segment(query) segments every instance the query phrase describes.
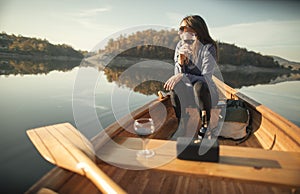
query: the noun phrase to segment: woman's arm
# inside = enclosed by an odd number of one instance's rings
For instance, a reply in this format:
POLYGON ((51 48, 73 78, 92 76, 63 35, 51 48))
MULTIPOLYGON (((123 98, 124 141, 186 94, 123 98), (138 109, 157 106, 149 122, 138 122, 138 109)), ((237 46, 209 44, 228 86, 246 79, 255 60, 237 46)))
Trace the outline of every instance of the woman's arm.
POLYGON ((181 73, 182 73, 182 67, 179 63, 178 61, 179 57, 179 49, 181 45, 181 41, 180 43, 179 41, 175 49, 174 58, 175 66, 174 71, 174 75, 181 73))
POLYGON ((198 81, 206 82, 211 81, 214 70, 214 68, 216 64, 216 50, 214 46, 210 44, 204 45, 205 48, 199 54, 200 56, 197 62, 202 64, 197 64, 195 65, 199 68, 201 68, 201 75, 197 75, 186 73, 185 72, 185 76, 189 79, 192 84, 198 81))

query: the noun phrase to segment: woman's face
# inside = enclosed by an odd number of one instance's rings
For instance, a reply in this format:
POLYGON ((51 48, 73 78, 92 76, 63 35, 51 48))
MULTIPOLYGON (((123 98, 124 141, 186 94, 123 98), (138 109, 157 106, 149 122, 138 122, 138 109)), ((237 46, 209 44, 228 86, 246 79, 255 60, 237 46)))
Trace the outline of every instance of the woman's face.
POLYGON ((187 25, 186 21, 182 21, 179 28, 179 33, 187 32, 196 33, 194 30, 187 25))

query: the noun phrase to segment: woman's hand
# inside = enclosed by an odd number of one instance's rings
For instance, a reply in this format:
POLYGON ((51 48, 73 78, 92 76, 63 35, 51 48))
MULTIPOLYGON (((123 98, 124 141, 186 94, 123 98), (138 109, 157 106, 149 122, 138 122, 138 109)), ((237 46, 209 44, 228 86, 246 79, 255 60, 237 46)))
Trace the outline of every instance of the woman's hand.
POLYGON ((178 61, 179 65, 181 65, 181 66, 185 64, 188 64, 188 58, 184 55, 186 54, 179 54, 178 61))
POLYGON ((174 75, 168 79, 164 85, 164 88, 169 91, 174 89, 175 85, 182 79, 183 75, 184 74, 180 73, 175 75, 174 75))

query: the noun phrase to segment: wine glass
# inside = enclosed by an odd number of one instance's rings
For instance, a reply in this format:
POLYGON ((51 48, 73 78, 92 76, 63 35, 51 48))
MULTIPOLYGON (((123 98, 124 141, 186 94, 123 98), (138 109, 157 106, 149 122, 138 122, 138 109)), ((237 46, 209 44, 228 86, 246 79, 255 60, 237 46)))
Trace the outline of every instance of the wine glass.
POLYGON ((188 32, 184 32, 180 37, 182 41, 183 45, 188 46, 190 46, 195 42, 196 38, 196 34, 194 33, 188 32))
POLYGON ((137 152, 137 156, 147 158, 149 158, 155 155, 155 152, 152 150, 148 150, 147 147, 148 140, 147 137, 152 134, 153 134, 155 130, 154 125, 152 118, 139 118, 141 119, 136 119, 134 122, 134 129, 137 135, 142 138, 143 144, 142 150, 140 150, 137 152))

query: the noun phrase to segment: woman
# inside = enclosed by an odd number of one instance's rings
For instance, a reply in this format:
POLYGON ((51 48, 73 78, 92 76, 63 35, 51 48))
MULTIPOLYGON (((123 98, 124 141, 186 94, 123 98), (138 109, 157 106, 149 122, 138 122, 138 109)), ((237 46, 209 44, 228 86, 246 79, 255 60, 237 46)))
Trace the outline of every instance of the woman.
MULTIPOLYGON (((204 113, 206 112, 207 125, 209 123, 211 108, 217 104, 218 100, 218 93, 217 88, 212 79, 213 74, 217 59, 217 47, 215 41, 210 37, 206 23, 199 15, 192 15, 184 18, 181 22, 179 30, 179 34, 182 40, 177 44, 174 57, 175 63, 175 75, 168 79, 164 85, 165 89, 171 91, 171 98, 173 106, 174 106, 177 118, 182 121, 180 128, 185 128, 185 123, 188 116, 185 112, 185 108, 191 104, 197 107, 201 120, 204 120, 204 113)), ((202 135, 203 137, 205 130, 202 135)))

